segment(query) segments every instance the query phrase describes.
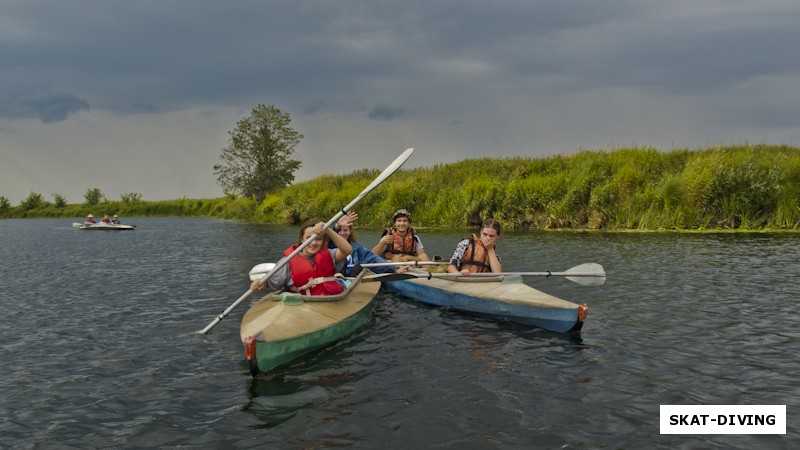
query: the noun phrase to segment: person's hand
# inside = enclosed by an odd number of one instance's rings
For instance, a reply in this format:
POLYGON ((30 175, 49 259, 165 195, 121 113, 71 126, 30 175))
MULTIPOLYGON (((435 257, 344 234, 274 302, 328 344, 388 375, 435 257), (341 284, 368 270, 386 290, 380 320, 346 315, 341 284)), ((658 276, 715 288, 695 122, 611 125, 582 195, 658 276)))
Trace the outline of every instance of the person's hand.
POLYGON ((462 269, 461 272, 460 270, 461 276, 467 277, 473 275, 471 274, 473 273, 466 269, 462 269))
POLYGON ((339 219, 337 223, 340 227, 343 226, 348 226, 352 227, 353 223, 358 219, 358 214, 353 211, 350 211, 339 219))
POLYGON ((402 266, 399 266, 396 270, 393 272, 398 274, 407 272, 410 270, 410 266, 406 265, 402 266))
POLYGON ((255 279, 257 280, 253 280, 250 286, 250 288, 254 291, 260 291, 264 289, 265 285, 261 283, 260 279, 255 279))
POLYGON ((323 231, 322 231, 325 224, 324 222, 318 222, 317 225, 316 223, 312 229, 312 230, 317 236, 321 236, 323 231))
POLYGON ((487 250, 494 248, 495 244, 493 241, 486 236, 482 235, 481 237, 481 241, 484 246, 487 250))

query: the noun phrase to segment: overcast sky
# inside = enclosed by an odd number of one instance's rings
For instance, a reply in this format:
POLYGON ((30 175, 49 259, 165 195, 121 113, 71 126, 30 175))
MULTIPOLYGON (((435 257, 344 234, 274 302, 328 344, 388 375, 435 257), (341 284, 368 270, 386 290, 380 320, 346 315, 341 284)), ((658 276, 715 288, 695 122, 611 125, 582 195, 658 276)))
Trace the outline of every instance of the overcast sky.
POLYGON ((297 182, 327 173, 342 174, 365 168, 383 169, 408 146, 417 148, 406 169, 474 157, 569 154, 581 149, 596 150, 645 145, 663 150, 747 143, 800 145, 800 3, 796 0, 676 0, 670 1, 620 0, 484 1, 420 0, 319 1, 93 0, 2 0, 0 12, 0 193, 16 205, 33 190, 51 200, 55 192, 78 204, 88 188, 98 187, 113 201, 124 193, 141 193, 145 200, 218 197, 223 194, 212 173, 231 131, 257 104, 272 104, 292 116, 292 126, 305 136, 294 154, 302 163, 297 182))

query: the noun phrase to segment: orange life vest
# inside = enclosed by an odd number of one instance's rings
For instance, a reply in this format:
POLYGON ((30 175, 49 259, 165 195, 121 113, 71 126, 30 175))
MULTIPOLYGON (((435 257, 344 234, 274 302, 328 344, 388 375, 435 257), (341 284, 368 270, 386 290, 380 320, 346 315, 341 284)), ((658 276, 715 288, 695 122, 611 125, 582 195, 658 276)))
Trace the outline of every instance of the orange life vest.
POLYGON ((385 253, 394 254, 399 254, 415 256, 417 255, 416 248, 415 229, 410 227, 409 228, 404 238, 400 234, 396 232, 396 229, 392 229, 391 233, 394 239, 394 241, 385 253))
POLYGON ((480 241, 475 234, 472 234, 471 238, 469 238, 469 244, 464 253, 462 259, 461 270, 466 269, 473 273, 487 272, 491 272, 491 268, 487 249, 485 247, 480 241))
MULTIPOLYGON (((299 254, 290 260, 289 264, 291 272, 291 277, 296 291, 298 291, 314 279, 321 278, 325 278, 326 280, 319 280, 303 290, 307 296, 310 291, 310 295, 335 295, 340 293, 344 290, 342 286, 339 282, 332 280, 327 280, 335 275, 335 268, 333 259, 326 248, 323 248, 314 255, 314 265, 305 257, 299 254)), ((299 245, 296 244, 284 251, 284 256, 290 255, 299 245)))

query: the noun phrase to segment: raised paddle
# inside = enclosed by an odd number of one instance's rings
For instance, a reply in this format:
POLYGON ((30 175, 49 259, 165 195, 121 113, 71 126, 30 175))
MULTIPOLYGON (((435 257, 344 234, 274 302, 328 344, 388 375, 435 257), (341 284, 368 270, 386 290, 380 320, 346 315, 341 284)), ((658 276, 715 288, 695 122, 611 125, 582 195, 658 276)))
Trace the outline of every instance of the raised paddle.
POLYGON ((378 274, 365 277, 361 280, 365 282, 372 281, 397 281, 415 278, 423 278, 427 279, 436 278, 461 278, 466 279, 470 278, 508 276, 563 276, 567 279, 576 283, 586 286, 600 286, 605 283, 606 275, 601 265, 594 263, 586 263, 574 267, 562 272, 526 272, 474 273, 466 277, 458 273, 440 273, 414 272, 378 274))
MULTIPOLYGON (((341 218, 347 211, 351 209, 365 196, 373 190, 401 167, 404 162, 410 157, 414 150, 413 148, 408 148, 399 156, 368 186, 354 199, 325 224, 321 231, 323 233, 341 218)), ((299 245, 292 253, 278 261, 270 272, 262 276, 260 280, 261 284, 266 284, 272 274, 276 273, 292 259, 296 256, 319 235, 313 234, 307 240, 299 245)), ((233 310, 237 306, 254 292, 252 288, 245 293, 204 328, 201 332, 206 334, 233 310)))

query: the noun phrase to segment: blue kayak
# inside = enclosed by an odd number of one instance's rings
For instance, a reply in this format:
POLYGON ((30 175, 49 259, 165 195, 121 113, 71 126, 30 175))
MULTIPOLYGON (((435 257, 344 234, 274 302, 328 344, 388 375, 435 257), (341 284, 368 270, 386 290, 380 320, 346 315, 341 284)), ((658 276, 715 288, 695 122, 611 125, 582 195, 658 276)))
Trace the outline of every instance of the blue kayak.
POLYGON ((385 289, 428 305, 451 309, 490 319, 505 320, 558 332, 580 331, 589 308, 586 304, 579 305, 547 294, 525 284, 519 276, 493 277, 423 278, 414 278, 403 280, 381 282, 385 289))

